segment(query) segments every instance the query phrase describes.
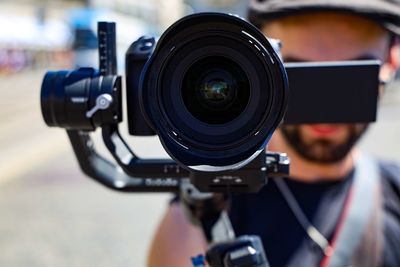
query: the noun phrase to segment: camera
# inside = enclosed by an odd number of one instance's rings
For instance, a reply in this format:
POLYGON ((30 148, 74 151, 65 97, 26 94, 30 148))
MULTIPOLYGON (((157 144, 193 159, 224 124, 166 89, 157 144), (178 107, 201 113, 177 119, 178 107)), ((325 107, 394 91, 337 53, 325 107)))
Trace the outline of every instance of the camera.
MULTIPOLYGON (((213 191, 230 187, 253 191, 260 187, 265 181, 267 166, 273 161, 279 166, 274 169, 276 173, 288 168, 288 161, 285 155, 274 154, 266 155, 264 151, 272 134, 282 120, 288 100, 288 82, 285 69, 275 49, 259 30, 244 20, 234 15, 218 13, 201 13, 188 16, 176 22, 156 42, 154 38, 143 37, 133 43, 126 53, 126 77, 127 117, 130 135, 158 135, 163 146, 174 161, 154 161, 138 160, 119 134, 117 125, 122 121, 122 96, 121 77, 116 74, 115 23, 99 23, 99 71, 86 67, 71 71, 48 72, 44 78, 41 91, 41 105, 43 117, 47 125, 65 128, 69 133, 73 147, 78 148, 79 138, 88 138, 88 132, 102 127, 104 141, 118 163, 129 176, 138 177, 146 176, 148 185, 170 185, 176 183, 171 180, 156 180, 158 170, 162 169, 162 178, 174 171, 174 176, 185 175, 201 190, 213 191)), ((82 160, 85 149, 75 151, 83 169, 82 160)))
MULTIPOLYGON (((285 70, 277 54, 265 37, 251 25, 236 16, 222 14, 196 14, 180 20, 164 33, 141 72, 139 90, 139 103, 147 122, 156 132, 169 155, 180 164, 197 171, 223 171, 241 168, 246 165, 262 151, 264 151, 269 138, 282 119, 286 108, 287 96, 287 79, 285 70)), ((131 120, 128 112, 128 123, 133 125, 136 120, 131 120)), ((145 42, 137 44, 143 49, 147 47, 145 42)), ((128 94, 128 105, 132 106, 130 99, 128 94)), ((132 74, 127 68, 127 77, 132 74)), ((129 86, 126 91, 133 92, 129 86)))

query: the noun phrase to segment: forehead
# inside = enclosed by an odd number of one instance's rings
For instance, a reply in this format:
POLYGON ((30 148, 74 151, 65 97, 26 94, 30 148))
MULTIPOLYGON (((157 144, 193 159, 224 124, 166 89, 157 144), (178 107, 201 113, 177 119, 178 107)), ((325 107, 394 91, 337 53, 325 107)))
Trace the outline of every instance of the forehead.
POLYGON ((306 60, 343 60, 356 58, 365 54, 371 54, 372 57, 381 58, 387 49, 389 40, 389 34, 382 28, 374 22, 362 17, 346 13, 324 12, 304 14, 290 16, 265 23, 262 28, 263 31, 267 36, 281 40, 283 44, 282 53, 285 56, 291 56, 305 59, 306 60))

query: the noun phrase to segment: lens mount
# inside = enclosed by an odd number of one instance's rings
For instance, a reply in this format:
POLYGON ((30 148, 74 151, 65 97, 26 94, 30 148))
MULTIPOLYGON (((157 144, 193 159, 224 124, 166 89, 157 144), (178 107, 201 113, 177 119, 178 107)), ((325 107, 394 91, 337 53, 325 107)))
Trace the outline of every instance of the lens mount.
POLYGON ((177 162, 192 169, 204 171, 212 171, 239 168, 263 151, 270 137, 280 122, 286 109, 287 95, 287 79, 285 70, 276 53, 262 33, 252 25, 235 16, 218 13, 200 13, 183 18, 170 27, 160 39, 153 54, 147 63, 142 74, 140 89, 141 107, 147 119, 156 130, 165 149, 177 162))

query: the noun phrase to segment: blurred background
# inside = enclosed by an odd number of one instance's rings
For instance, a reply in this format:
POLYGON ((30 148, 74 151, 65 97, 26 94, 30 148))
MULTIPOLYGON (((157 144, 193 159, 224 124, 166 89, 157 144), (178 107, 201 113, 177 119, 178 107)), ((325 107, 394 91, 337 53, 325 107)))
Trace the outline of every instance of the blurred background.
MULTIPOLYGON (((46 127, 41 116, 39 99, 41 82, 46 70, 68 69, 78 66, 97 66, 96 22, 100 20, 117 21, 117 37, 119 72, 124 75, 124 54, 129 45, 141 35, 159 35, 173 22, 184 15, 200 11, 226 11, 244 16, 246 2, 239 0, 114 0, 80 0, 1 0, 0 5, 0 131, 0 266, 12 267, 23 266, 56 266, 60 267, 103 266, 145 266, 146 253, 155 228, 167 205, 171 194, 125 194, 112 192, 84 176, 80 171, 64 130, 46 127)), ((386 159, 400 162, 400 117, 400 85, 397 81, 390 86, 381 102, 379 122, 373 125, 361 144, 362 149, 386 159)), ((134 138, 125 136, 135 151, 142 157, 167 157, 157 138, 134 138)), ((124 127, 121 131, 126 135, 127 131, 124 127)))

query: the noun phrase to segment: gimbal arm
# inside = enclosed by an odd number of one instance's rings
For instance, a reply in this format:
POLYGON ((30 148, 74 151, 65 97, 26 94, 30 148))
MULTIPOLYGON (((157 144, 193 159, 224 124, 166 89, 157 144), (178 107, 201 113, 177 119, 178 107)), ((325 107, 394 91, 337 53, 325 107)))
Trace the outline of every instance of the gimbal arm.
POLYGON ((88 133, 82 131, 72 130, 67 130, 67 133, 80 166, 83 172, 90 177, 111 189, 124 192, 179 192, 182 179, 188 179, 188 172, 180 167, 174 162, 166 159, 148 160, 143 160, 137 157, 129 148, 121 137, 116 126, 104 126, 103 133, 104 142, 118 164, 118 165, 103 157, 96 152, 92 139, 88 133))
MULTIPOLYGON (((181 167, 171 159, 142 159, 135 155, 121 136, 118 130, 118 124, 102 125, 102 132, 103 140, 107 148, 115 160, 117 164, 103 157, 96 152, 93 142, 88 132, 73 130, 67 130, 68 136, 82 171, 90 177, 108 187, 115 190, 125 192, 173 192, 178 193, 181 189, 182 183, 196 182, 199 181, 213 180, 213 173, 207 173, 191 172, 181 167)), ((241 180, 248 181, 255 176, 255 170, 258 170, 259 182, 261 186, 267 177, 283 175, 288 173, 289 165, 289 161, 284 154, 267 152, 261 159, 265 167, 262 168, 249 165, 245 167, 240 171, 236 171, 240 177, 246 177, 241 180)), ((232 182, 229 175, 221 177, 228 178, 226 182, 228 187, 232 188, 230 184, 232 182)), ((221 186, 221 191, 225 188, 221 186)))

